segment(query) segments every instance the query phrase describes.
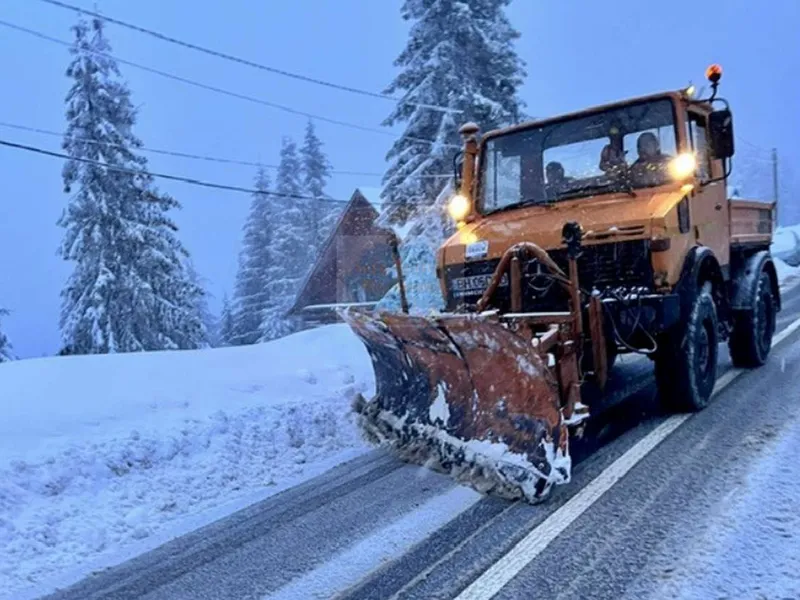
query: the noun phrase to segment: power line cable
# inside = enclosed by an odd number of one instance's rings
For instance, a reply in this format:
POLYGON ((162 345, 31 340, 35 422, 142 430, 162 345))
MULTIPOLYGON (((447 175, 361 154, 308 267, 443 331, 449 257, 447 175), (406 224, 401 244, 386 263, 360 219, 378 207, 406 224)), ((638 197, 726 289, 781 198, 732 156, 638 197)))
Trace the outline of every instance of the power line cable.
POLYGON ((283 194, 268 190, 260 190, 238 186, 208 182, 186 177, 168 174, 152 172, 111 165, 95 160, 79 157, 72 157, 65 154, 27 145, 21 144, 0 139, 0 145, 57 158, 76 161, 82 163, 101 167, 109 171, 137 175, 147 176, 181 182, 209 188, 253 194, 263 194, 293 199, 314 200, 339 203, 345 203, 350 201, 346 200, 327 198, 316 198, 309 196, 293 194, 283 194))
MULTIPOLYGON (((286 194, 271 190, 262 190, 199 180, 187 177, 163 173, 138 170, 106 164, 102 162, 80 157, 72 157, 66 154, 47 150, 36 147, 0 139, 0 145, 15 149, 67 160, 72 160, 82 163, 101 167, 110 171, 135 175, 147 176, 190 184, 202 187, 251 194, 261 194, 283 198, 315 201, 333 203, 349 203, 349 200, 322 197, 318 198, 299 194, 286 194)), ((429 205, 422 203, 409 203, 413 204, 420 204, 429 205)))
POLYGON ((764 148, 753 143, 742 137, 737 135, 735 137, 738 141, 742 142, 747 146, 748 146, 753 150, 757 151, 764 154, 770 154, 771 150, 764 148))
POLYGON ((163 41, 197 51, 226 60, 283 76, 335 89, 365 96, 405 103, 414 106, 441 112, 460 114, 464 111, 447 107, 411 102, 389 95, 338 84, 276 68, 178 39, 153 30, 91 11, 57 0, 39 0, 47 4, 72 11, 106 21, 122 27, 148 35, 163 41))
MULTIPOLYGON (((156 154, 224 164, 232 164, 251 167, 260 167, 277 170, 280 166, 266 163, 249 161, 213 156, 195 154, 178 151, 159 149, 143 146, 137 146, 136 149, 145 152, 156 154)), ((120 144, 74 136, 68 136, 56 131, 0 121, 0 127, 4 127, 34 133, 67 139, 82 143, 112 148, 124 149, 128 147, 120 144)), ((341 170, 330 170, 331 175, 340 175, 374 177, 382 177, 384 173, 341 170)), ((412 178, 431 179, 438 179, 451 178, 452 174, 430 174, 416 176, 412 178)))
MULTIPOLYGON (((111 54, 83 48, 82 51, 98 56, 104 57, 129 66, 189 85, 228 96, 271 107, 288 113, 337 125, 399 139, 405 138, 412 142, 433 145, 438 143, 437 141, 427 140, 409 136, 401 136, 387 131, 343 121, 298 110, 291 107, 275 103, 251 96, 210 85, 117 57, 111 54)), ((37 31, 2 20, 0 20, 0 25, 57 44, 68 47, 73 47, 72 43, 58 39, 37 31)), ((443 144, 444 147, 460 148, 461 147, 450 144, 443 144)))
MULTIPOLYGON (((278 165, 220 157, 194 154, 176 151, 138 146, 137 150, 156 154, 226 164, 232 164, 253 167, 262 167, 270 169, 278 169, 278 165)), ((13 129, 72 140, 77 142, 113 148, 127 148, 127 146, 110 142, 95 140, 74 136, 68 136, 56 131, 27 126, 1 121, 0 126, 13 129)), ((381 177, 383 173, 351 171, 332 170, 330 174, 381 177)))

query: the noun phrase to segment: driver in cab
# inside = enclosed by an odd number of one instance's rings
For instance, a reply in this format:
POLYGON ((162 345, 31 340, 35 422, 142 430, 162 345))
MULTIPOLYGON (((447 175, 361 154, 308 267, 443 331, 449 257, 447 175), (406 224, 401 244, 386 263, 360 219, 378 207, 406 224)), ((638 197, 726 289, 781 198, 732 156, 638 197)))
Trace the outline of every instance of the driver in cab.
POLYGON ((616 176, 625 175, 635 187, 644 187, 662 184, 667 180, 667 168, 671 158, 670 156, 661 152, 659 140, 653 132, 643 132, 637 139, 637 159, 629 168, 624 157, 625 152, 620 149, 621 145, 617 139, 617 144, 609 144, 604 147, 600 159, 600 169, 608 175, 616 176))
POLYGON ((644 132, 637 138, 637 145, 638 159, 631 165, 629 173, 633 185, 638 187, 658 185, 664 183, 668 178, 667 168, 671 157, 661 152, 659 141, 653 132, 644 132))

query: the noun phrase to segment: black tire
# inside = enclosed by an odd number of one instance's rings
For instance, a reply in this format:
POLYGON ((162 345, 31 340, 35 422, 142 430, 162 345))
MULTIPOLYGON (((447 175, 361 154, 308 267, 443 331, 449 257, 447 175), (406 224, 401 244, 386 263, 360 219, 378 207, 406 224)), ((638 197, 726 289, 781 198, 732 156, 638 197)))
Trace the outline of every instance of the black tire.
POLYGON ((656 382, 663 407, 670 412, 696 412, 706 408, 716 381, 718 353, 718 320, 710 284, 706 284, 695 298, 688 318, 686 322, 659 336, 658 347, 654 357, 656 382))
POLYGON ((757 284, 754 310, 738 311, 733 316, 733 328, 729 341, 729 347, 733 365, 739 368, 754 368, 765 364, 769 355, 776 326, 776 305, 769 276, 766 272, 762 271, 757 284))

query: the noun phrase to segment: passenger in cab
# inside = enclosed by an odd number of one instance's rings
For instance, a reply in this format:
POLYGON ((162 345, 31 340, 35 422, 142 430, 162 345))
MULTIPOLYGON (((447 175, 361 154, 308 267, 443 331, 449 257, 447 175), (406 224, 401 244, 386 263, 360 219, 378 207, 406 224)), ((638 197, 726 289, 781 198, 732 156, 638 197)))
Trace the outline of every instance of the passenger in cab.
POLYGON ((545 168, 547 184, 552 187, 560 187, 569 180, 565 175, 564 168, 562 164, 556 161, 552 161, 547 164, 545 168))
POLYGON ((562 164, 556 161, 551 161, 545 166, 546 186, 546 194, 548 199, 553 200, 561 193, 563 192, 565 187, 572 179, 566 176, 564 168, 562 164))
POLYGON ((605 145, 601 153, 599 167, 606 175, 614 177, 620 176, 626 172, 628 167, 623 146, 623 138, 619 127, 615 125, 610 128, 609 135, 610 143, 605 145))

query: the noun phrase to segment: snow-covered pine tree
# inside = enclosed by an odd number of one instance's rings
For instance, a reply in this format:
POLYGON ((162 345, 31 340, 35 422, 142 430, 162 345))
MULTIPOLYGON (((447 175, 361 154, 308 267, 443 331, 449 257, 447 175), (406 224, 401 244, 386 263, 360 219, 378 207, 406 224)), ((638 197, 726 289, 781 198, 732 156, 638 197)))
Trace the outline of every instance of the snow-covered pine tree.
POLYGON ((275 214, 273 220, 272 237, 270 245, 271 261, 267 271, 268 306, 262 324, 262 342, 287 335, 295 330, 295 325, 286 315, 312 262, 311 241, 308 226, 308 216, 311 211, 312 201, 304 197, 301 179, 301 163, 295 142, 285 137, 283 139, 275 191, 277 196, 273 198, 275 214))
POLYGON ((402 9, 402 19, 413 22, 408 43, 394 63, 402 70, 386 90, 387 94, 404 94, 395 109, 384 122, 387 127, 406 122, 406 128, 401 138, 396 141, 387 155, 390 165, 383 179, 384 188, 382 198, 391 211, 391 220, 403 222, 415 213, 417 207, 432 205, 447 181, 435 175, 452 173, 452 157, 462 144, 457 129, 468 120, 478 123, 484 131, 512 123, 521 118, 524 105, 517 95, 525 74, 524 65, 512 45, 520 35, 510 24, 504 10, 512 0, 405 0, 402 9), (462 113, 446 112, 419 105, 445 107, 462 113))
POLYGON ((331 166, 323 149, 321 141, 317 135, 313 122, 308 120, 303 144, 300 149, 300 155, 302 166, 302 173, 303 193, 314 198, 311 212, 308 219, 308 224, 312 246, 313 257, 317 256, 330 233, 343 207, 343 203, 331 202, 325 198, 325 188, 330 176, 331 166))
POLYGON ((204 329, 194 307, 201 290, 189 280, 182 261, 188 254, 176 236, 177 227, 167 213, 180 207, 178 201, 156 190, 145 159, 134 152, 142 144, 132 131, 136 118, 135 110, 103 32, 103 22, 95 18, 90 24, 81 19, 74 28, 73 58, 66 72, 73 83, 66 97, 68 126, 62 146, 71 158, 64 166, 63 179, 66 193, 74 192, 58 224, 66 230, 59 254, 76 265, 62 293, 61 329, 64 346, 62 353, 79 354, 194 348, 203 344, 204 329))
POLYGON ((275 218, 276 212, 273 207, 277 207, 279 203, 275 197, 268 194, 271 184, 266 170, 260 166, 255 177, 254 186, 257 192, 253 194, 249 214, 244 226, 243 245, 239 258, 239 264, 234 292, 234 327, 229 342, 234 345, 244 345, 256 343, 261 337, 261 329, 269 299, 268 280, 268 270, 271 264, 273 231, 276 225, 275 218))
MULTIPOLYGON (((11 343, 8 337, 4 332, 2 328, 2 323, 0 320, 0 363, 7 362, 15 359, 11 343)), ((0 319, 9 314, 8 310, 4 309, 0 306, 0 319)))
POLYGON ((235 324, 233 308, 228 298, 227 294, 224 294, 222 302, 222 308, 219 319, 219 327, 217 344, 222 347, 234 345, 235 329, 235 324))
POLYGON ((201 292, 196 298, 194 304, 195 310, 203 325, 204 329, 204 346, 209 346, 213 347, 217 345, 218 329, 218 325, 216 317, 211 311, 209 307, 209 300, 213 297, 208 289, 208 280, 198 272, 192 260, 188 258, 184 262, 185 267, 189 281, 197 287, 201 292))
POLYGON ((434 297, 424 280, 435 277, 433 266, 436 248, 454 230, 444 211, 448 179, 439 175, 452 173, 454 154, 462 145, 458 132, 459 126, 468 121, 475 121, 484 131, 511 124, 524 118, 524 104, 518 96, 518 90, 525 76, 524 64, 518 57, 512 44, 520 35, 510 24, 504 10, 512 0, 404 0, 402 18, 412 22, 408 44, 394 63, 403 70, 385 91, 390 94, 403 93, 402 99, 384 123, 388 127, 404 121, 407 125, 404 133, 386 155, 391 164, 384 177, 382 223, 405 223, 410 220, 413 226, 401 247, 404 273, 421 278, 420 285, 409 291, 409 301, 418 311, 429 309, 434 297), (459 115, 419 105, 433 105, 460 111, 459 115))

